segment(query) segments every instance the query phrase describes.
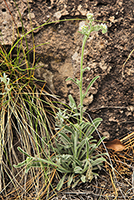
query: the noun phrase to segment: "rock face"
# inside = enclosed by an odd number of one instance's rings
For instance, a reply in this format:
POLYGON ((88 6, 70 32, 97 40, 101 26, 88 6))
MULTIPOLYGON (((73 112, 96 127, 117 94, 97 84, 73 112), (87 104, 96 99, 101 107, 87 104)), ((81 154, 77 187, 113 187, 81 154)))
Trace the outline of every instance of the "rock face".
MULTIPOLYGON (((91 71, 84 71, 83 89, 85 89, 94 76, 99 75, 100 77, 90 90, 84 102, 88 112, 94 117, 101 117, 105 120, 100 127, 101 132, 109 131, 112 138, 119 135, 121 136, 134 129, 134 109, 129 110, 130 107, 134 108, 134 56, 134 52, 132 52, 134 48, 134 4, 133 0, 126 1, 120 0, 94 0, 96 1, 86 0, 82 1, 78 0, 47 0, 43 1, 39 0, 30 0, 28 5, 26 0, 18 0, 16 3, 19 9, 24 26, 25 32, 27 32, 36 27, 48 21, 50 22, 59 20, 74 19, 70 21, 66 21, 51 23, 34 30, 34 38, 36 49, 36 59, 41 58, 37 65, 42 67, 36 70, 36 77, 46 81, 53 92, 59 95, 63 99, 68 101, 68 94, 72 94, 79 104, 79 89, 71 82, 66 82, 66 77, 79 78, 79 72, 82 40, 83 36, 78 31, 85 18, 87 13, 89 12, 94 14, 94 18, 100 22, 105 22, 108 27, 108 31, 104 36, 101 32, 97 33, 92 33, 86 45, 84 56, 84 67, 90 67, 91 71), (38 45, 44 43, 46 44, 39 46, 38 45), (79 18, 80 20, 75 20, 79 18)), ((17 37, 16 24, 19 28, 20 34, 22 34, 22 26, 19 15, 14 1, 6 1, 9 8, 12 14, 12 17, 9 11, 3 0, 0 0, 0 20, 2 37, 0 35, 0 41, 6 44, 11 44, 17 37)), ((32 48, 32 37, 30 34, 27 36, 29 48, 32 48)))
POLYGON ((13 0, 10 0, 6 1, 0 0, 0 33, 1 31, 0 38, 0 42, 3 44, 8 45, 12 45, 15 40, 16 39, 18 34, 17 33, 17 26, 20 31, 22 28, 22 24, 19 15, 19 13, 20 11, 20 15, 23 16, 25 11, 27 11, 28 7, 27 5, 27 1, 15 1, 17 2, 15 6, 15 4, 13 0), (17 9, 16 5, 17 6, 18 6, 19 11, 18 13, 17 9))

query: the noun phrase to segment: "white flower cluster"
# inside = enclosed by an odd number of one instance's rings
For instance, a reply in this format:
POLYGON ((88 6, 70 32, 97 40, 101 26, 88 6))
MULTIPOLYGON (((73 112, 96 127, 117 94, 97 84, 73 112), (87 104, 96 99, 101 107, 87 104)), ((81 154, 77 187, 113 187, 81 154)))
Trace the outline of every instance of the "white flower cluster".
POLYGON ((107 32, 107 25, 102 23, 101 24, 93 25, 92 24, 93 20, 94 22, 93 14, 92 13, 88 13, 87 16, 88 21, 89 21, 88 25, 85 25, 85 21, 83 25, 82 23, 82 27, 81 25, 79 29, 81 31, 79 32, 88 37, 89 37, 90 33, 93 31, 97 31, 102 30, 102 32, 103 34, 107 32))
POLYGON ((102 23, 101 22, 101 26, 105 29, 107 30, 107 25, 102 23))
POLYGON ((101 22, 101 26, 100 26, 102 30, 102 32, 103 34, 107 32, 107 25, 102 23, 101 22))
POLYGON ((89 29, 88 26, 85 25, 81 27, 82 31, 82 34, 85 34, 83 35, 87 34, 89 29))
POLYGON ((87 16, 87 18, 90 22, 92 18, 93 21, 94 20, 93 15, 92 13, 88 13, 87 16))

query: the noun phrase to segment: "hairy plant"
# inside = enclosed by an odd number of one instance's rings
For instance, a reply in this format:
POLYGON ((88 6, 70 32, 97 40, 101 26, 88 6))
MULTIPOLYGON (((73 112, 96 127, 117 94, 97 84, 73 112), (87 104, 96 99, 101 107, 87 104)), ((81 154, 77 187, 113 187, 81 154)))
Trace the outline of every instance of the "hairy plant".
POLYGON ((99 165, 101 165, 105 159, 103 158, 103 154, 97 154, 96 150, 104 138, 101 138, 98 142, 94 139, 92 135, 95 130, 103 119, 98 118, 90 122, 84 119, 83 114, 83 101, 88 92, 89 89, 98 77, 98 76, 94 78, 89 84, 87 88, 85 93, 83 93, 82 81, 83 79, 83 72, 90 69, 87 67, 83 69, 83 62, 84 50, 86 42, 92 31, 97 31, 102 30, 102 33, 106 33, 107 29, 105 24, 98 25, 93 25, 94 20, 93 15, 89 13, 87 16, 89 23, 83 27, 81 33, 84 35, 83 40, 82 51, 81 55, 80 76, 80 80, 68 78, 67 80, 71 80, 79 87, 80 97, 80 105, 77 106, 75 101, 71 94, 69 97, 69 102, 70 112, 68 109, 62 110, 59 108, 55 118, 56 122, 55 124, 57 132, 53 138, 54 139, 50 139, 51 143, 49 145, 50 150, 49 153, 45 150, 43 151, 44 157, 38 157, 40 155, 32 156, 19 147, 18 149, 25 155, 27 156, 26 160, 16 165, 13 166, 17 168, 24 166, 26 166, 26 172, 28 172, 31 167, 43 167, 44 171, 48 164, 51 169, 55 168, 59 173, 60 171, 59 178, 62 173, 62 177, 57 185, 57 189, 60 190, 63 185, 65 179, 67 178, 69 187, 72 184, 73 187, 77 185, 80 181, 84 182, 93 180, 94 175, 98 175, 95 172, 99 165), (72 118, 72 120, 69 119, 72 118))

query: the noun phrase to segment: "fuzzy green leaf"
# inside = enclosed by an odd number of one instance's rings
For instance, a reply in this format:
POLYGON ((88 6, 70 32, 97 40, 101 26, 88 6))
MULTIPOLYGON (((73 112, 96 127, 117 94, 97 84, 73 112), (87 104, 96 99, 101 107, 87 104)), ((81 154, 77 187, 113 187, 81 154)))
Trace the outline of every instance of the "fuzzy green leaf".
POLYGON ((75 113, 78 113, 76 104, 74 99, 71 94, 69 96, 68 94, 69 101, 69 105, 72 109, 73 111, 74 109, 75 113))
POLYGON ((83 71, 83 72, 87 70, 91 71, 90 70, 90 69, 91 68, 87 67, 81 70, 83 71))
POLYGON ((81 173, 82 173, 82 168, 78 166, 77 165, 74 169, 74 172, 78 174, 81 173))
MULTIPOLYGON (((64 128, 68 131, 74 135, 75 132, 73 128, 66 125, 65 126, 64 128)), ((72 126, 73 126, 73 125, 72 124, 72 126)))
POLYGON ((81 178, 81 180, 84 184, 86 181, 86 176, 82 175, 81 178))
POLYGON ((92 167, 100 164, 105 161, 106 161, 106 159, 102 157, 97 159, 96 159, 93 161, 92 159, 91 163, 92 167))
POLYGON ((73 142, 71 140, 65 133, 59 132, 59 134, 61 137, 61 141, 64 141, 62 142, 69 144, 73 142))
POLYGON ((77 79, 75 80, 69 77, 69 78, 66 79, 66 81, 70 80, 74 83, 79 87, 79 80, 77 79))
POLYGON ((81 179, 78 179, 77 182, 76 180, 72 186, 73 189, 78 183, 79 183, 81 179))
POLYGON ((27 160, 26 160, 22 162, 17 164, 18 165, 12 165, 16 168, 19 168, 25 166, 27 164, 27 160))
POLYGON ((86 90, 85 94, 83 94, 83 99, 84 99, 88 92, 88 91, 90 88, 99 77, 100 76, 97 76, 93 78, 89 84, 86 90))
POLYGON ((57 186, 57 190, 59 191, 62 187, 63 186, 66 175, 65 173, 64 175, 60 181, 59 182, 57 186))
POLYGON ((87 151, 86 156, 87 161, 89 158, 89 142, 87 138, 86 139, 86 153, 87 151))
POLYGON ((32 157, 24 151, 24 150, 19 147, 16 148, 22 153, 28 157, 32 157))
POLYGON ((68 184, 67 182, 68 188, 70 186, 73 180, 74 174, 70 175, 69 174, 68 180, 68 184))
POLYGON ((49 164, 53 166, 58 167, 58 165, 50 160, 48 160, 36 157, 36 161, 49 164))

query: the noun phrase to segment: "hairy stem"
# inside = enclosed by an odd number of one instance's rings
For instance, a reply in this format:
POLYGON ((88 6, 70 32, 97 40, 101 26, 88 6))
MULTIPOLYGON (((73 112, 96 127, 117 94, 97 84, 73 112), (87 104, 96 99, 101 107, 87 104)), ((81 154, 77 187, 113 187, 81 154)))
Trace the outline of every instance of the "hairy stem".
POLYGON ((82 49, 81 58, 80 73, 80 84, 79 88, 80 96, 80 124, 82 122, 83 114, 83 94, 82 90, 83 86, 83 79, 82 81, 83 77, 83 62, 84 50, 87 38, 86 34, 83 39, 82 49))

